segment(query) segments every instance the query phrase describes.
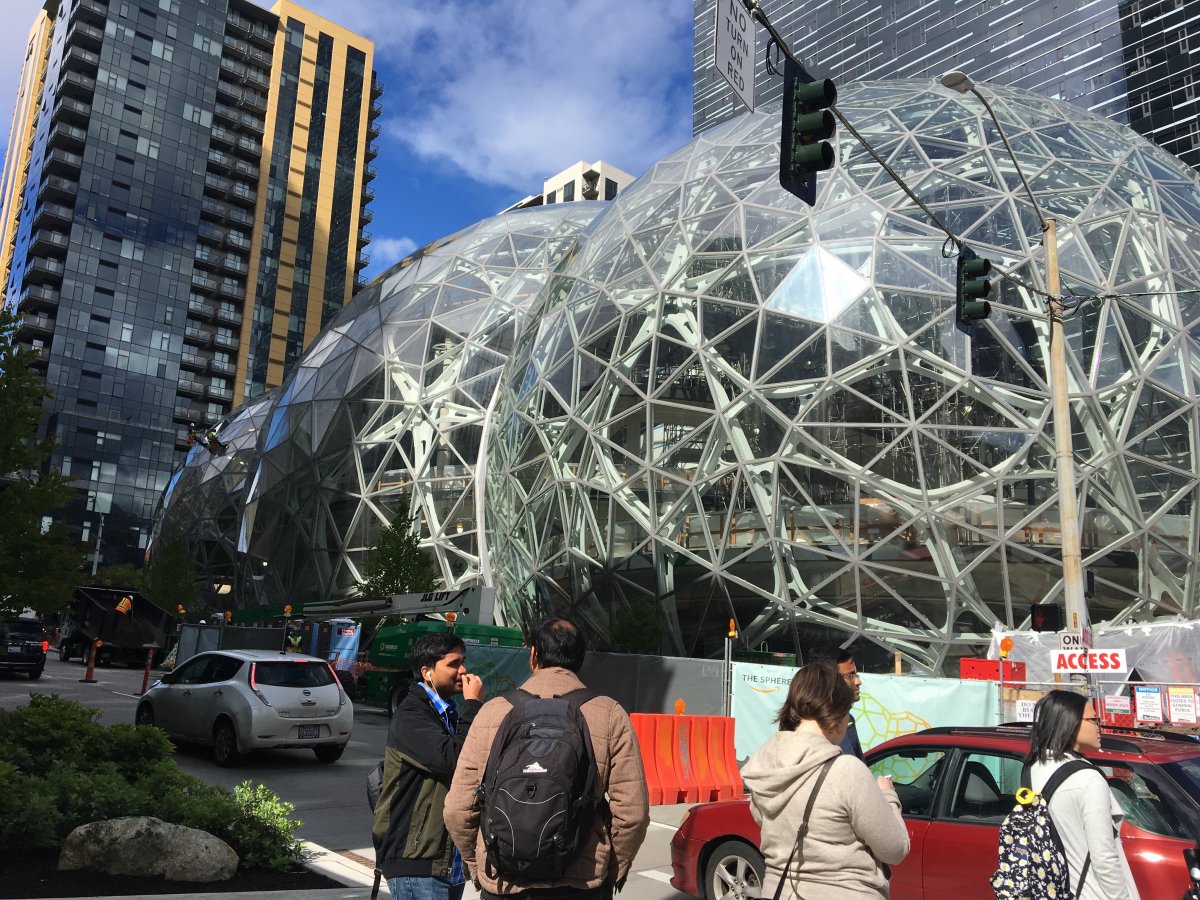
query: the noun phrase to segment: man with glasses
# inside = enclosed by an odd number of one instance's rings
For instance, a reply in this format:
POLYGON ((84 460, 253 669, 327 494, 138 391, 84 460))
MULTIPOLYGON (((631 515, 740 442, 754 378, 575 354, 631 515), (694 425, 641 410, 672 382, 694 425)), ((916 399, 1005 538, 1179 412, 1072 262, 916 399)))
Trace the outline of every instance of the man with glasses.
MULTIPOLYGON (((851 654, 846 649, 840 649, 837 659, 837 671, 852 689, 855 704, 859 701, 862 681, 858 674, 855 662, 851 654)), ((851 713, 848 729, 840 744, 843 753, 856 756, 861 760, 865 757, 857 732, 854 718, 851 713)))

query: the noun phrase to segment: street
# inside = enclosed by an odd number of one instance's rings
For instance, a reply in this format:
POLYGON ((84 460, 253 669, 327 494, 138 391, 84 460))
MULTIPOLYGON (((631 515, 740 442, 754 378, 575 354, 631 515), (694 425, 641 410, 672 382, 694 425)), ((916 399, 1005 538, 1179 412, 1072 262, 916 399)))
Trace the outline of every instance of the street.
MULTIPOLYGON (((262 782, 295 807, 294 817, 304 822, 297 836, 334 851, 346 851, 373 860, 370 813, 365 790, 366 773, 382 758, 389 719, 384 711, 356 705, 352 740, 339 762, 321 765, 309 751, 259 751, 234 768, 219 768, 213 761, 209 747, 177 746, 176 759, 182 769, 206 782, 231 788, 247 780, 262 782)), ((86 668, 77 661, 62 663, 52 651, 41 679, 32 682, 23 676, 0 674, 0 708, 12 709, 28 701, 29 694, 56 694, 100 710, 102 724, 132 723, 144 672, 117 666, 95 669, 96 684, 81 683, 86 668)), ((670 839, 687 806, 651 807, 652 824, 621 900, 684 900, 685 896, 670 886, 670 839)), ((159 673, 151 673, 151 684, 159 673)))

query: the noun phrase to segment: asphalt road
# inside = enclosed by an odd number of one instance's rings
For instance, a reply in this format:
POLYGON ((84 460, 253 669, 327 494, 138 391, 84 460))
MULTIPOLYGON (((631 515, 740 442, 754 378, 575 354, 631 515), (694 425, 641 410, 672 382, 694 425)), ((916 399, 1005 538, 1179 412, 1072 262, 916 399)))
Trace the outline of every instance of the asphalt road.
MULTIPOLYGON (((352 740, 338 763, 321 765, 309 751, 258 751, 231 770, 216 766, 207 747, 177 746, 176 759, 181 768, 206 782, 231 788, 247 780, 264 784, 296 807, 294 817, 303 821, 297 836, 332 850, 346 850, 373 859, 370 812, 365 793, 366 775, 382 757, 389 719, 384 711, 356 704, 352 740)), ((42 678, 34 682, 21 675, 0 674, 0 708, 10 709, 27 702, 30 693, 57 694, 99 710, 103 724, 132 723, 144 672, 117 666, 95 669, 96 683, 81 683, 86 668, 76 661, 62 663, 52 651, 42 678)), ((670 885, 670 839, 687 806, 652 807, 652 826, 620 900, 687 900, 670 885)))

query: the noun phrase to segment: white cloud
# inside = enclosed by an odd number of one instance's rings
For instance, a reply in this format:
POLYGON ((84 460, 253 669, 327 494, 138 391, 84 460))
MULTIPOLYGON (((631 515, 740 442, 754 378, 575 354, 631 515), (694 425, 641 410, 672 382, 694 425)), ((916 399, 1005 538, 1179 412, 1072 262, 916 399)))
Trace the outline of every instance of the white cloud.
POLYGON ((635 174, 690 138, 690 106, 693 3, 688 0, 669 0, 655 4, 625 0, 557 0, 553 3, 522 0, 448 0, 435 6, 437 14, 364 0, 311 0, 309 5, 377 41, 376 67, 385 83, 385 132, 431 162, 450 163, 480 182, 506 186, 523 195, 537 191, 545 178, 578 161, 602 159, 635 174))
POLYGON ((372 261, 366 270, 367 277, 372 277, 398 262, 413 252, 417 247, 416 242, 408 237, 391 238, 383 237, 374 237, 368 247, 372 261))

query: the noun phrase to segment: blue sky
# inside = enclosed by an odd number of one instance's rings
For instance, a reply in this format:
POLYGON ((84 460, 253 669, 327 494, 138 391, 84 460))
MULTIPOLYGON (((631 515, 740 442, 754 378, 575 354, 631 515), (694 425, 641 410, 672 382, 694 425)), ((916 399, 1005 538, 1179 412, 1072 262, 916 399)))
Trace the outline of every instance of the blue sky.
MULTIPOLYGON (((691 137, 693 0, 362 0, 300 0, 304 6, 375 41, 375 68, 385 88, 372 226, 370 275, 380 272, 419 245, 491 215, 529 194, 540 192, 543 180, 576 162, 603 160, 636 175, 691 137)), ((0 36, 0 106, 5 143, 27 34, 43 0, 2 0, 8 27, 0 36)))

